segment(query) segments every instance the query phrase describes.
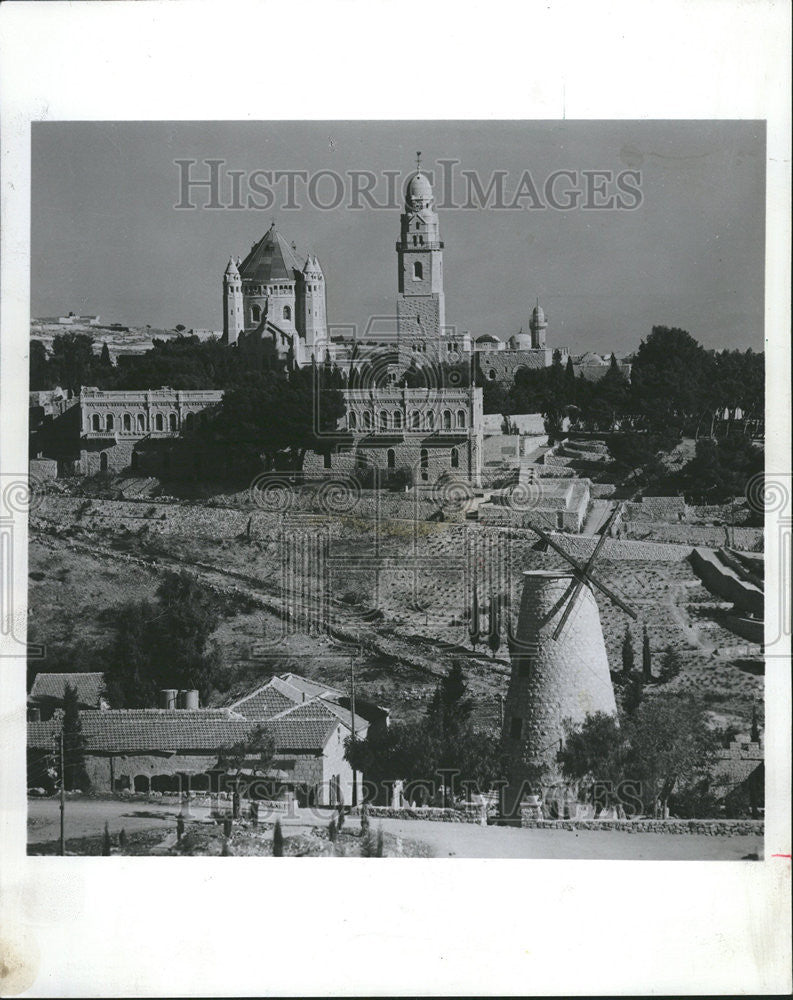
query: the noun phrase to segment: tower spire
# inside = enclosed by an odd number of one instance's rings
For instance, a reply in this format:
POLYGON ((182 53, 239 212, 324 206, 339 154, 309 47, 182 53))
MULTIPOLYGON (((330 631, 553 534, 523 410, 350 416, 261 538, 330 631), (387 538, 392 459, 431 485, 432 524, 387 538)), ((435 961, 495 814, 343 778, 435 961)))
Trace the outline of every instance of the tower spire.
POLYGON ((421 160, 422 152, 417 150, 416 157, 416 167, 418 173, 421 169, 421 160))

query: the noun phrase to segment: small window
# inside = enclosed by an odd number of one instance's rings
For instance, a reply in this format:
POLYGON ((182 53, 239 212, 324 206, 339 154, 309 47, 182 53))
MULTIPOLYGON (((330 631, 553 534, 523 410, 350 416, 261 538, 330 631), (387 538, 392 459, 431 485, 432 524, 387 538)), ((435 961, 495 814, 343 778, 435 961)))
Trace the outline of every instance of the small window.
POLYGON ((420 428, 420 415, 419 411, 413 411, 411 417, 411 425, 412 429, 416 430, 420 428))
POLYGON ((351 430, 356 428, 357 422, 356 413, 351 411, 348 415, 348 426, 351 430))
POLYGON ((283 308, 283 318, 286 320, 291 320, 291 310, 290 306, 286 305, 283 308))
POLYGON ((174 433, 177 429, 177 415, 172 412, 169 416, 169 430, 174 433))
POLYGON ((162 413, 157 413, 155 417, 155 429, 158 431, 164 431, 164 419, 162 413))
POLYGON ((388 427, 388 413, 385 411, 381 411, 379 419, 380 429, 385 431, 388 427))
POLYGON ((388 449, 387 454, 387 466, 389 470, 395 470, 395 453, 394 449, 388 449))
POLYGON ((415 227, 417 231, 420 229, 420 223, 418 222, 416 222, 416 226, 415 227))
POLYGON ((426 424, 428 430, 433 430, 435 425, 435 416, 434 412, 430 411, 427 415, 426 424))
POLYGON ((100 422, 100 416, 97 414, 93 414, 91 424, 92 430, 96 432, 100 431, 101 427, 100 422))
POLYGON ((145 418, 143 414, 139 413, 136 418, 137 430, 141 432, 145 431, 145 418))
POLYGON ((372 425, 372 416, 371 411, 364 411, 363 416, 363 425, 365 429, 371 429, 372 425))
POLYGON ((261 308, 257 305, 253 305, 251 308, 251 314, 252 322, 259 323, 261 319, 261 308))
POLYGON ((522 718, 513 716, 511 720, 510 729, 510 735, 512 739, 520 740, 522 736, 522 718))
POLYGON ((488 373, 488 378, 491 380, 495 380, 496 376, 496 370, 491 368, 488 373))
POLYGON ((123 431, 127 432, 131 431, 132 427, 132 419, 130 414, 123 414, 123 431))
POLYGON ((443 410, 443 429, 451 429, 452 423, 452 418, 451 411, 447 410, 443 410))
POLYGON ((393 425, 395 429, 401 429, 403 424, 402 412, 395 411, 393 415, 393 425))
POLYGON ((185 416, 184 421, 184 425, 186 429, 192 429, 195 420, 193 412, 188 412, 185 416))
POLYGON ((464 410, 458 410, 456 416, 457 428, 466 428, 466 414, 464 410))
POLYGON ((414 280, 423 280, 423 266, 421 262, 415 261, 413 265, 413 276, 414 280))
POLYGON ((450 455, 450 461, 451 467, 455 469, 459 467, 459 456, 457 448, 452 448, 450 455))
POLYGON ((109 431, 114 429, 114 418, 113 414, 107 414, 106 421, 106 429, 109 431))

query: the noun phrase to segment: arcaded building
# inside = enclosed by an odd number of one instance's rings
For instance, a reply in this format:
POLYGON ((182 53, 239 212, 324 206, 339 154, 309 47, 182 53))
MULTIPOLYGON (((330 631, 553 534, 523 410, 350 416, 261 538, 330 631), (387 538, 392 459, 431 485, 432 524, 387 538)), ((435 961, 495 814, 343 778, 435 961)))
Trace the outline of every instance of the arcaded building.
POLYGON ((483 449, 482 388, 409 389, 394 386, 381 388, 343 390, 346 413, 336 434, 329 437, 327 449, 307 454, 304 465, 305 473, 334 471, 352 475, 357 470, 374 468, 385 474, 408 469, 414 484, 433 484, 445 476, 481 485, 482 453, 483 449))

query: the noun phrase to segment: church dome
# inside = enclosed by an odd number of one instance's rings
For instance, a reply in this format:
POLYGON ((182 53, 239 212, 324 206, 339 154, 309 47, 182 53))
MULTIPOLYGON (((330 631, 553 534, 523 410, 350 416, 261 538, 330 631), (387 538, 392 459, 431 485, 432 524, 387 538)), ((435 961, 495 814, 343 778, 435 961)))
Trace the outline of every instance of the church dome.
POLYGON ((427 177, 419 170, 411 179, 408 185, 407 192, 407 200, 412 203, 421 202, 429 202, 434 198, 432 187, 427 177))

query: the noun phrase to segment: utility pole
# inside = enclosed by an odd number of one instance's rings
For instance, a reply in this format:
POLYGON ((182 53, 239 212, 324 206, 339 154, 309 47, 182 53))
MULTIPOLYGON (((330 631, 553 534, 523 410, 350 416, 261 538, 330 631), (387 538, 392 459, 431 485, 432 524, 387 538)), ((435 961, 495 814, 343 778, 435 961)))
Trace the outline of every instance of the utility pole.
POLYGON ((60 737, 60 775, 61 779, 60 784, 60 855, 65 857, 65 790, 64 735, 63 726, 61 726, 60 737))
MULTIPOLYGON (((351 747, 354 758, 356 737, 356 718, 355 713, 356 709, 355 696, 355 683, 354 656, 350 657, 350 687, 351 715, 352 719, 351 726, 351 747)), ((352 807, 357 806, 357 773, 353 764, 352 776, 353 778, 352 797, 352 807)))

